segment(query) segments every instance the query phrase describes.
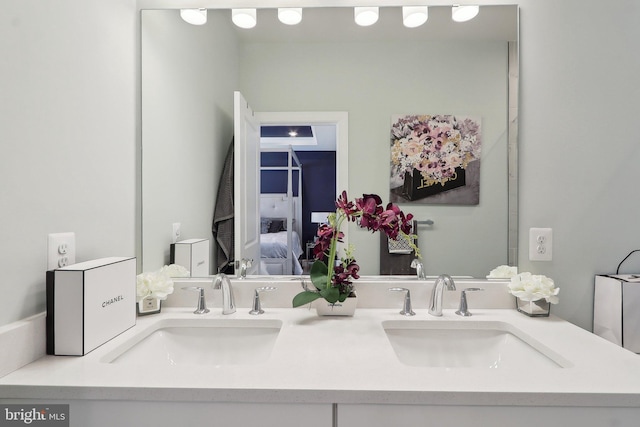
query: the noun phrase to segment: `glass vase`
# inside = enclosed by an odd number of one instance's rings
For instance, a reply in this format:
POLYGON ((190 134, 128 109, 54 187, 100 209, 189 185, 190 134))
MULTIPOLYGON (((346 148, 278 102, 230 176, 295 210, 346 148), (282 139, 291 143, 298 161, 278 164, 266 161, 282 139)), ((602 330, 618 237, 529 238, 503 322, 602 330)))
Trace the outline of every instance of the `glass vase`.
POLYGON ((516 298, 516 307, 519 312, 531 317, 548 317, 550 313, 550 303, 543 299, 535 301, 525 301, 517 297, 516 298))
POLYGON ((136 305, 137 309, 137 314, 140 316, 159 313, 161 312, 161 300, 156 298, 150 297, 146 297, 140 301, 138 301, 136 305))

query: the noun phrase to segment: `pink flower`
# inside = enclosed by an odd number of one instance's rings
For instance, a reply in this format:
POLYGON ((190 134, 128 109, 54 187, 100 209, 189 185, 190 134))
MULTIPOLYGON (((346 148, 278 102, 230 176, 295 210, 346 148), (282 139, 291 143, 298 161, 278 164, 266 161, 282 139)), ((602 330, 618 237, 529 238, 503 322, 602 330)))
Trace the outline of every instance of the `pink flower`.
POLYGON ((400 228, 403 233, 407 235, 411 234, 413 216, 411 213, 407 213, 406 218, 403 212, 400 212, 400 228))
POLYGON ((414 156, 419 154, 424 148, 424 144, 417 138, 416 139, 413 135, 403 142, 401 146, 402 153, 407 156, 414 156))
POLYGON ((336 207, 344 212, 345 215, 351 220, 355 221, 355 217, 352 216, 358 211, 354 203, 348 200, 346 191, 343 191, 335 203, 336 207))
POLYGON ((365 194, 362 198, 356 199, 356 206, 361 213, 360 224, 361 227, 366 228, 373 231, 377 231, 379 228, 378 216, 382 213, 383 209, 381 205, 382 201, 378 195, 372 194, 365 194))
MULTIPOLYGON (((336 234, 336 230, 328 224, 322 224, 318 229, 317 234, 318 238, 315 245, 313 250, 315 259, 324 260, 327 255, 326 251, 327 252, 330 248, 336 234)), ((336 241, 341 242, 343 241, 344 233, 338 232, 337 236, 336 241)))
POLYGON ((356 280, 360 277, 358 276, 359 266, 355 262, 355 260, 351 259, 340 265, 334 266, 334 273, 332 279, 332 284, 340 289, 340 293, 350 293, 352 290, 352 279, 356 280))

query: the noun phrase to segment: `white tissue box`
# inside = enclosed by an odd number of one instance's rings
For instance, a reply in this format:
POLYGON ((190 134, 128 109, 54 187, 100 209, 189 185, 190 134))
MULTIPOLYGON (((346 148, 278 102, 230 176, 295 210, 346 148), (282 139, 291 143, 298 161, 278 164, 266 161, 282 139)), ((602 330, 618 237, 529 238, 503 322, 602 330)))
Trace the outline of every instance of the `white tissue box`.
POLYGON ((606 339, 635 353, 640 353, 640 275, 597 275, 595 279, 593 332, 606 339))
POLYGON ((182 266, 189 271, 191 277, 204 277, 210 275, 209 260, 209 239, 188 239, 171 244, 170 249, 170 263, 182 266))
POLYGON ((131 257, 111 257, 75 264, 47 272, 47 354, 83 356, 136 324, 136 259, 131 257))

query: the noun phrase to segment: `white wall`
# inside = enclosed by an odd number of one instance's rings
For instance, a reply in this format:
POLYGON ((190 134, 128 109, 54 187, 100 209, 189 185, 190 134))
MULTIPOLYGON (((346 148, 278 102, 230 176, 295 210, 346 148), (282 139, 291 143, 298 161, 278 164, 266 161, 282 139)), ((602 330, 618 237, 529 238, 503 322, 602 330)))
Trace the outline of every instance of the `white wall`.
POLYGON ((44 310, 47 233, 72 231, 76 233, 77 261, 108 256, 135 256, 136 216, 136 26, 136 16, 133 0, 62 0, 53 2, 34 0, 4 0, 0 17, 0 156, 0 325, 21 319, 44 310))
MULTIPOLYGON (((61 0, 54 3, 40 0, 5 0, 0 18, 0 94, 0 139, 4 149, 0 158, 1 246, 0 325, 43 310, 46 233, 73 230, 78 233, 78 252, 83 259, 116 254, 131 255, 135 247, 136 77, 137 41, 133 0, 61 0), (60 187, 69 188, 64 199, 58 191, 60 187), (63 167, 53 167, 50 162, 55 158, 63 167)), ((561 288, 561 302, 552 311, 587 329, 591 327, 593 274, 612 271, 625 254, 639 245, 637 183, 640 179, 640 148, 633 128, 640 110, 640 57, 636 54, 640 31, 640 5, 634 0, 521 0, 521 35, 520 188, 520 263, 523 269, 550 275, 561 288), (549 226, 554 228, 554 260, 549 263, 529 263, 526 252, 528 227, 549 226)), ((627 270, 640 271, 640 261, 634 261, 627 270)))
MULTIPOLYGON (((413 203, 400 205, 405 212, 410 212, 419 220, 432 219, 435 223, 434 228, 422 227, 418 228, 419 244, 428 274, 444 273, 484 277, 493 266, 507 263, 507 79, 507 42, 388 42, 264 43, 243 45, 241 60, 241 89, 256 111, 347 111, 349 115, 349 188, 339 188, 348 192, 350 199, 370 193, 378 193, 386 204, 389 200, 390 127, 392 114, 452 114, 480 117, 482 124, 482 146, 480 203, 472 206, 438 206, 413 203)), ((349 242, 356 246, 355 256, 363 274, 379 274, 380 236, 353 226, 349 232, 349 242)))
MULTIPOLYGON (((238 88, 238 52, 237 41, 231 29, 232 24, 226 16, 210 13, 207 25, 197 26, 188 24, 179 17, 178 11, 147 10, 142 12, 143 31, 142 38, 142 145, 143 249, 142 264, 145 271, 152 271, 169 262, 169 249, 173 222, 181 223, 181 240, 195 238, 210 239, 211 255, 215 249, 211 228, 217 189, 223 162, 233 134, 233 90, 238 88)), ((211 272, 218 271, 212 262, 211 272)))
MULTIPOLYGON (((594 0, 527 0, 521 7, 521 97, 520 124, 520 269, 534 271, 553 278, 561 288, 559 305, 552 308, 553 312, 587 329, 591 329, 594 274, 614 272, 617 265, 628 252, 640 247, 638 183, 640 179, 640 145, 635 128, 640 112, 640 56, 635 54, 640 36, 640 4, 633 0, 598 1, 594 0), (528 262, 528 231, 529 227, 552 227, 554 231, 553 262, 528 262)), ((640 256, 630 260, 626 271, 640 271, 640 256)))

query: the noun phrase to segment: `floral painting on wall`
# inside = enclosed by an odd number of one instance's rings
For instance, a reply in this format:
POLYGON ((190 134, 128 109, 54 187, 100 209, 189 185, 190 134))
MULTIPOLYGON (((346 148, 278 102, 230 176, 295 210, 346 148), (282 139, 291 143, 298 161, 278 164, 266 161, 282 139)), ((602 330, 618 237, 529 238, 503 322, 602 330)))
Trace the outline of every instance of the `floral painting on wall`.
POLYGON ((401 203, 475 205, 479 204, 479 182, 481 143, 481 119, 476 117, 445 115, 398 115, 392 117, 391 136, 391 153, 390 198, 392 202, 401 203))

